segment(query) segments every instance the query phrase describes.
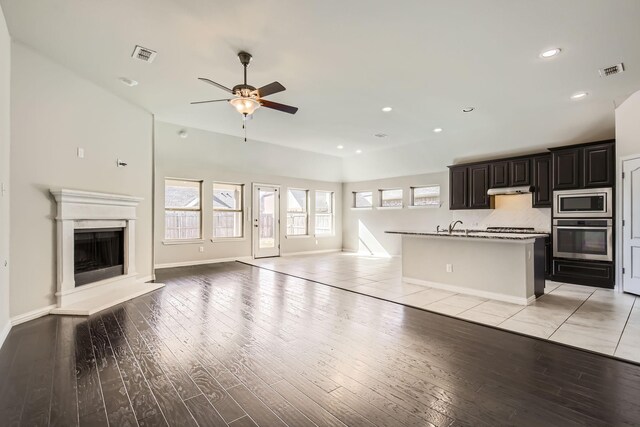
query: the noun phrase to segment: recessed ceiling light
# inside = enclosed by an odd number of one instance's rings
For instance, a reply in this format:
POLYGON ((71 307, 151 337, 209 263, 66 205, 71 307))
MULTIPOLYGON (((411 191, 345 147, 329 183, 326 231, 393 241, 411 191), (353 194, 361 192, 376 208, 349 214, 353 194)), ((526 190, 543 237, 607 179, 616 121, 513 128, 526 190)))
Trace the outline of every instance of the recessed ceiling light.
POLYGON ((383 107, 382 110, 384 112, 388 112, 392 111, 392 107, 383 107))
POLYGON ((438 133, 442 132, 444 130, 441 128, 435 128, 434 127, 433 132, 438 133))
POLYGON ((178 133, 179 136, 184 139, 188 137, 188 133, 187 130, 183 129, 181 129, 178 133))
POLYGON ((384 138, 388 136, 387 134, 383 133, 378 133, 374 134, 374 136, 380 138, 384 138))
POLYGON ((462 110, 462 112, 467 113, 471 112, 475 110, 475 107, 464 107, 462 110))
POLYGON ((361 148, 360 150, 359 148, 357 151, 356 149, 356 154, 361 154, 362 152, 361 148))
POLYGON ((582 99, 589 95, 588 94, 587 92, 577 92, 571 96, 571 99, 576 100, 582 99))
POLYGON ((549 58, 553 57, 557 55, 561 52, 561 49, 559 48, 554 48, 541 52, 540 57, 543 58, 549 58))
POLYGON ((339 145, 338 144, 337 149, 341 150, 345 147, 343 145, 339 145))
POLYGON ((118 80, 124 84, 130 87, 132 87, 138 85, 138 82, 134 80, 124 77, 119 77, 118 80))

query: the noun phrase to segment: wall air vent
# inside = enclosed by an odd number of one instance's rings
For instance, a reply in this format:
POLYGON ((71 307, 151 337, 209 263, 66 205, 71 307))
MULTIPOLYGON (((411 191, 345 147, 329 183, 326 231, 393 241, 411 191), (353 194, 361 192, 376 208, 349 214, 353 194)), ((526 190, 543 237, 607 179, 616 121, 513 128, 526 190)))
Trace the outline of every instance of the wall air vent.
POLYGON ((137 45, 136 45, 132 55, 132 57, 141 60, 145 62, 152 63, 157 55, 157 52, 147 48, 137 45))
POLYGON ((606 77, 624 72, 624 67, 623 63, 620 63, 615 65, 603 68, 599 70, 599 73, 601 77, 606 77))

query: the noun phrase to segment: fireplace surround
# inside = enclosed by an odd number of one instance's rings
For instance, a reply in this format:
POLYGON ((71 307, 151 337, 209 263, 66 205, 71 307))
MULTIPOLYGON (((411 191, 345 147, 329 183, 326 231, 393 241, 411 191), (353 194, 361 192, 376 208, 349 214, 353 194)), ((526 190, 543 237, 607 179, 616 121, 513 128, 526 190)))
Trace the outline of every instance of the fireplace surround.
POLYGON ((138 277, 136 266, 136 209, 142 198, 124 195, 63 189, 50 190, 57 204, 56 226, 57 242, 57 278, 56 307, 51 312, 52 314, 89 315, 135 297, 162 287, 160 283, 146 283, 145 278, 138 277), (91 270, 98 273, 85 275, 81 274, 91 270), (78 267, 85 270, 78 276, 78 267), (75 256, 82 257, 77 265, 75 256), (81 247, 77 249, 78 238, 81 247), (107 236, 114 238, 108 242, 107 236), (116 256, 117 248, 121 250, 116 256))

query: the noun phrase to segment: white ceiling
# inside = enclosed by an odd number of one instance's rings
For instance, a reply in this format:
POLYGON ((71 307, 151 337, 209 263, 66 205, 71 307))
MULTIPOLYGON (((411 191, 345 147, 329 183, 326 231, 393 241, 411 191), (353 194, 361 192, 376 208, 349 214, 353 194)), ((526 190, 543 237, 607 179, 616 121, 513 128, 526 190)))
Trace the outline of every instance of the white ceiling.
POLYGON ((242 135, 240 115, 227 104, 189 105, 190 101, 224 98, 225 92, 196 80, 201 75, 231 87, 241 81, 242 69, 235 54, 245 49, 255 56, 249 70, 249 83, 257 87, 278 79, 288 90, 268 99, 300 107, 295 116, 261 108, 249 124, 249 138, 337 156, 352 156, 357 148, 366 152, 403 145, 431 146, 443 165, 455 159, 613 137, 614 127, 614 103, 640 88, 640 0, 407 0, 402 2, 361 0, 255 0, 233 1, 191 0, 0 0, 12 36, 109 90, 154 113, 159 120, 234 135, 242 135), (153 65, 130 58, 136 43, 159 52, 153 65), (601 79, 597 69, 623 61, 628 70, 623 74, 601 79), (542 49, 561 46, 562 52, 557 58, 542 60, 538 56, 542 49), (569 95, 582 90, 591 93, 585 100, 571 101, 569 95), (117 80, 120 75, 140 82, 131 89, 117 80), (464 106, 477 107, 472 114, 461 113, 464 106), (394 107, 391 113, 380 112, 386 105, 394 107), (439 135, 432 132, 434 127, 445 128, 439 135), (388 134, 388 138, 375 138, 376 133, 388 134))

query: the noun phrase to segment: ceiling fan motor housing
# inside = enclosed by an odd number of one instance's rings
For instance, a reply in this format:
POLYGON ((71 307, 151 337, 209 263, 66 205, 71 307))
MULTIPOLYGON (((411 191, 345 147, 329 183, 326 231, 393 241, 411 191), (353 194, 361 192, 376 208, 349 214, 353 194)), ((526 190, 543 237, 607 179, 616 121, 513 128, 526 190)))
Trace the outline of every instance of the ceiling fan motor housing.
POLYGON ((252 56, 252 55, 246 52, 242 51, 238 53, 238 56, 242 65, 246 67, 247 66, 248 66, 251 60, 252 56))

